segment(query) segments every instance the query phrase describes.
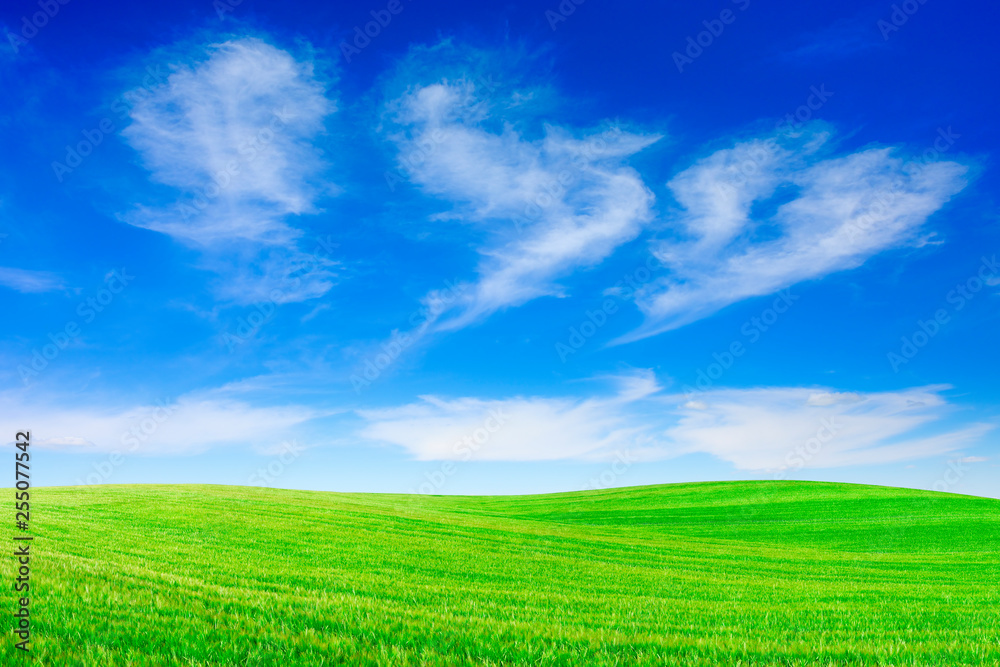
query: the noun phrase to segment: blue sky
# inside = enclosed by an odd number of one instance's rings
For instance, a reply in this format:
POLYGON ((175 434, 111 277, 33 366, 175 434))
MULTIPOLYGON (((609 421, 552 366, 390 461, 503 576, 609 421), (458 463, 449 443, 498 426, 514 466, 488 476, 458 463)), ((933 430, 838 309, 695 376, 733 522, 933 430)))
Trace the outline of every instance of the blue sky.
POLYGON ((414 3, 102 3, 8 2, 0 15, 3 96, 0 178, 0 303, 8 318, 0 344, 3 430, 33 429, 37 484, 203 482, 333 490, 454 493, 519 493, 714 479, 812 479, 895 485, 994 496, 998 487, 1000 235, 996 211, 996 6, 988 3, 669 3, 414 3))

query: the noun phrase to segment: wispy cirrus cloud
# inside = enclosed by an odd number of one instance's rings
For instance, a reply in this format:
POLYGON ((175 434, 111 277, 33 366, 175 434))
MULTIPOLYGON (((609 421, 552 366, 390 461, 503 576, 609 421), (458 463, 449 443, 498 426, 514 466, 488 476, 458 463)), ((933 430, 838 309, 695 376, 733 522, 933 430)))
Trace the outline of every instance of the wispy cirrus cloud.
POLYGON ((869 51, 886 46, 885 42, 874 27, 877 22, 879 9, 873 7, 853 16, 839 19, 816 30, 797 34, 785 43, 779 45, 778 57, 787 63, 792 63, 802 66, 812 65, 818 62, 826 63, 841 59, 854 57, 869 51))
POLYGON ((386 106, 386 133, 399 150, 401 170, 424 192, 454 204, 453 210, 440 218, 472 223, 485 232, 476 278, 460 301, 438 319, 437 330, 455 329, 474 323, 503 308, 520 305, 538 297, 563 293, 558 281, 580 268, 598 264, 624 242, 634 239, 652 217, 653 196, 636 171, 623 163, 626 159, 660 139, 658 135, 628 133, 615 126, 590 131, 544 124, 540 136, 531 137, 524 128, 540 125, 531 110, 534 92, 527 86, 500 96, 474 72, 462 71, 411 86, 386 106))
POLYGON ((705 317, 742 299, 770 294, 798 283, 859 266, 875 254, 917 242, 920 226, 966 185, 966 166, 950 161, 922 163, 909 161, 890 148, 871 148, 843 156, 829 156, 829 134, 811 129, 795 136, 783 135, 739 142, 730 148, 719 150, 679 173, 667 184, 681 208, 673 217, 677 236, 652 243, 652 251, 670 268, 671 274, 644 289, 637 302, 647 319, 639 329, 619 339, 622 343, 671 330, 705 317))
POLYGON ((49 272, 22 269, 7 267, 0 267, 0 284, 11 289, 24 293, 36 293, 57 290, 63 288, 63 282, 58 276, 49 272))
POLYGON ((327 258, 316 259, 298 248, 301 231, 292 226, 293 217, 317 212, 318 198, 334 190, 319 179, 325 165, 313 142, 323 133, 325 119, 337 109, 308 59, 298 60, 291 54, 256 38, 242 38, 186 51, 182 64, 174 65, 166 83, 141 96, 130 112, 131 123, 122 134, 139 153, 153 180, 180 192, 176 204, 164 208, 140 206, 123 217, 130 224, 161 232, 203 251, 206 267, 222 275, 220 296, 244 303, 273 298, 271 290, 280 289, 279 302, 304 300, 322 295, 333 285, 335 264, 327 258), (303 281, 284 280, 307 264, 312 267, 303 281))

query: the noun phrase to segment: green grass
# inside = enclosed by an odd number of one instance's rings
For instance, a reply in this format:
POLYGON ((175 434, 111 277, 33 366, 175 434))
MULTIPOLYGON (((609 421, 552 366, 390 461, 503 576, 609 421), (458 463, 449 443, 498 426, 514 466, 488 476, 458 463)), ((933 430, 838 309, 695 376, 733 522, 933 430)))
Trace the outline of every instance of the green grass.
MULTIPOLYGON (((542 496, 500 497, 444 497, 306 492, 215 486, 123 486, 48 488, 32 491, 34 648, 29 660, 15 653, 11 634, 3 649, 3 665, 467 665, 1000 665, 1000 500, 869 486, 788 482, 739 482, 668 485, 542 496)), ((3 581, 13 581, 12 557, 3 558, 3 581)))

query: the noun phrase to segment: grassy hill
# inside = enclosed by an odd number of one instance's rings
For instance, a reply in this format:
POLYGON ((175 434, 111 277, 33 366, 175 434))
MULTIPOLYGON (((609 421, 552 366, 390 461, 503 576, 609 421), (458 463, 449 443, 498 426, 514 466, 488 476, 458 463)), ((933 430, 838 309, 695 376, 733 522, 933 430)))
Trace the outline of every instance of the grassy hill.
MULTIPOLYGON (((787 482, 739 482, 669 485, 539 496, 501 497, 445 497, 307 492, 216 486, 115 486, 36 489, 31 495, 35 541, 32 663, 48 665, 504 665, 508 664, 557 665, 1000 665, 1000 500, 858 485, 787 482)), ((2 559, 4 582, 13 581, 11 556, 2 559)), ((9 635, 2 664, 15 664, 9 635)))

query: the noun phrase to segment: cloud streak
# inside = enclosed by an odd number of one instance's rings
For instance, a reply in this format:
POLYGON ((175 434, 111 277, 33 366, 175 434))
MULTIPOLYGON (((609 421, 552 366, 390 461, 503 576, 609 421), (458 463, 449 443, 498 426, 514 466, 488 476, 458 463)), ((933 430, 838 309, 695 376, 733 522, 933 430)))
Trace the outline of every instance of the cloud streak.
POLYGON ((974 444, 994 427, 988 423, 967 424, 942 429, 940 423, 951 410, 941 393, 947 386, 930 386, 899 391, 862 394, 803 388, 722 389, 698 395, 698 400, 683 403, 677 413, 678 421, 664 431, 666 450, 676 453, 706 453, 731 463, 739 470, 780 470, 882 464, 946 454, 974 444))
POLYGON ((86 405, 72 407, 64 400, 24 402, 8 394, 3 403, 11 407, 4 415, 17 415, 17 423, 6 417, 0 417, 0 425, 6 432, 13 433, 25 424, 32 424, 33 441, 41 448, 83 452, 136 452, 145 455, 190 454, 221 446, 248 446, 260 449, 273 447, 289 437, 289 433, 311 420, 329 414, 317 409, 294 405, 278 406, 262 406, 209 393, 192 393, 167 403, 113 407, 86 405))
POLYGON ((874 465, 947 454, 975 444, 995 426, 983 423, 950 424, 945 420, 953 410, 941 394, 948 387, 936 386, 877 393, 840 392, 819 388, 787 388, 721 389, 699 393, 696 400, 663 392, 650 371, 613 378, 618 389, 610 395, 586 397, 445 398, 424 395, 419 402, 383 409, 358 411, 367 424, 358 433, 363 439, 400 446, 417 460, 490 460, 495 461, 602 460, 624 450, 637 460, 662 460, 695 453, 709 454, 741 470, 758 471, 874 465), (502 418, 499 428, 488 430, 490 419, 502 418), (476 431, 483 431, 480 446, 475 447, 476 431))
POLYGON ((588 459, 605 457, 620 449, 635 447, 642 439, 638 428, 628 421, 628 406, 660 390, 650 373, 616 378, 617 391, 610 396, 580 399, 573 398, 518 397, 506 399, 460 398, 451 400, 424 395, 419 402, 392 408, 358 411, 368 423, 360 432, 361 437, 368 440, 393 444, 403 448, 417 460, 535 461, 565 459, 588 459))
POLYGON ((0 267, 0 284, 16 291, 24 293, 37 293, 57 290, 63 288, 63 282, 57 275, 48 272, 28 270, 6 267, 0 267))

